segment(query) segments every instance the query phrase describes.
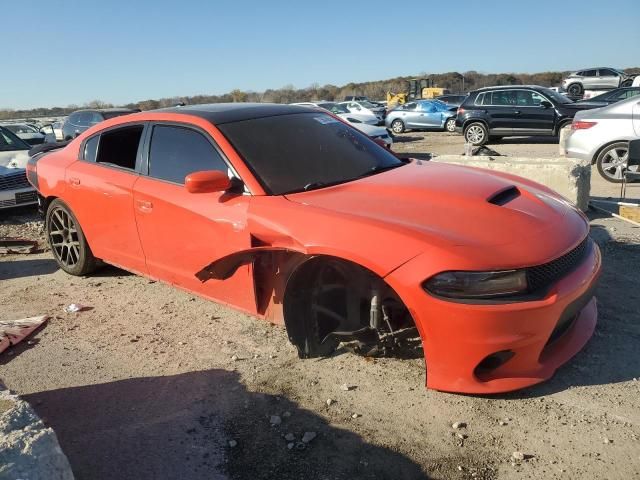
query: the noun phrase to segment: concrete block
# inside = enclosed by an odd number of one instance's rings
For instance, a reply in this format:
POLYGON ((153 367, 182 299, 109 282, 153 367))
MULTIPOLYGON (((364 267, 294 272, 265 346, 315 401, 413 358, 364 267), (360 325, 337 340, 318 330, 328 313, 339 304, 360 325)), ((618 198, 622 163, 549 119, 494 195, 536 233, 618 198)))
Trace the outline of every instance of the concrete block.
POLYGON ((546 186, 559 193, 583 211, 587 211, 590 193, 591 167, 589 163, 570 158, 544 158, 492 157, 480 156, 468 157, 460 155, 443 155, 431 158, 434 161, 457 164, 473 167, 499 171, 523 177, 546 186))
POLYGON ((60 447, 56 436, 52 429, 46 427, 29 404, 6 390, 0 390, 0 479, 59 480, 73 480, 73 475, 68 461, 60 447))

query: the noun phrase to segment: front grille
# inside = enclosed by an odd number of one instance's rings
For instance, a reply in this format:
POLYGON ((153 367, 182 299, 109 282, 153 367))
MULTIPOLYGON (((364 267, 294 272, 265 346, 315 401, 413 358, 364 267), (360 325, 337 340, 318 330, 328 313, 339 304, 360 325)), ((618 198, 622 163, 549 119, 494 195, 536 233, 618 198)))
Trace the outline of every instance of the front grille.
POLYGON ((552 261, 542 265, 528 268, 526 270, 527 279, 530 292, 535 292, 547 288, 576 268, 582 261, 589 250, 591 239, 587 236, 578 246, 566 254, 552 261))
POLYGON ((31 186, 28 181, 26 176, 26 172, 21 169, 20 171, 6 175, 0 176, 0 191, 9 190, 15 190, 24 188, 28 188, 31 186))
POLYGON ((29 203, 38 201, 37 200, 37 195, 35 191, 30 191, 26 192, 20 192, 15 194, 15 203, 18 204, 29 203))

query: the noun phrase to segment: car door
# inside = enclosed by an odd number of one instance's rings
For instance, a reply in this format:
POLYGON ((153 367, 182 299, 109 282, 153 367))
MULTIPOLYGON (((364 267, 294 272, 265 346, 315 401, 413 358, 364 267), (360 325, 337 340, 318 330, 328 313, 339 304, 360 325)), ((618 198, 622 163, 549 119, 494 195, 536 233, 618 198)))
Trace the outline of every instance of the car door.
POLYGON ((442 123, 441 118, 442 116, 433 102, 420 102, 419 104, 420 112, 419 123, 422 127, 427 128, 431 128, 440 127, 442 123))
POLYGON ((513 134, 534 135, 549 135, 553 133, 554 129, 556 113, 552 103, 545 97, 539 93, 528 89, 514 90, 516 97, 516 107, 518 114, 514 117, 513 130, 513 134))
POLYGON ((511 135, 513 126, 516 122, 520 111, 516 109, 516 99, 514 90, 492 90, 484 93, 482 99, 478 98, 482 103, 482 106, 489 120, 490 133, 496 135, 511 135))
POLYGON ((398 108, 397 113, 397 117, 401 119, 404 124, 406 128, 420 128, 419 117, 421 113, 419 106, 416 102, 411 102, 405 104, 398 108))
POLYGON ((110 263, 138 273, 146 273, 146 266, 136 226, 133 205, 133 187, 139 177, 138 171, 141 157, 141 140, 145 124, 133 124, 106 130, 87 139, 81 144, 80 159, 66 168, 65 175, 67 186, 63 200, 67 203, 78 220, 83 230, 94 255, 110 263))
POLYGON ((620 82, 620 78, 618 73, 610 69, 599 69, 598 82, 598 87, 606 87, 617 88, 620 82))
POLYGON ((600 86, 598 74, 598 69, 593 69, 591 70, 585 70, 583 73, 582 83, 585 90, 596 88, 600 86))
POLYGON ((134 202, 135 216, 148 270, 151 276, 211 298, 236 305, 247 310, 256 308, 250 266, 241 267, 229 280, 201 282, 194 275, 213 261, 239 250, 250 248, 251 242, 247 227, 247 212, 251 196, 240 193, 232 194, 225 192, 201 193, 189 193, 184 185, 185 176, 196 171, 220 170, 233 175, 223 155, 207 132, 186 125, 156 123, 151 127, 147 137, 146 159, 147 171, 134 186, 134 202))

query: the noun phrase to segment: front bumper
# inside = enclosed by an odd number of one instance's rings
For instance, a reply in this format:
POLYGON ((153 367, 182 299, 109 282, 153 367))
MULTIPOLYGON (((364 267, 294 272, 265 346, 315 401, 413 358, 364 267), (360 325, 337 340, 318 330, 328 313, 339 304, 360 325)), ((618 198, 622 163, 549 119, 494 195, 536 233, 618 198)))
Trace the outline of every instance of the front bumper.
POLYGON ((386 280, 400 295, 412 314, 422 338, 427 368, 427 387, 438 390, 463 393, 486 394, 506 392, 530 386, 551 378, 557 369, 581 350, 593 333, 597 317, 596 300, 593 293, 601 268, 601 255, 596 244, 592 242, 592 248, 578 267, 555 284, 542 299, 510 303, 488 304, 457 303, 436 298, 423 291, 415 282, 424 271, 420 261, 409 262, 390 274, 386 280), (486 359, 505 352, 509 358, 502 364, 486 369, 486 359), (407 289, 409 281, 415 285, 411 290, 407 289))
POLYGON ((9 208, 34 204, 37 204, 37 193, 33 187, 29 187, 12 190, 4 190, 0 191, 0 209, 4 209, 9 208))

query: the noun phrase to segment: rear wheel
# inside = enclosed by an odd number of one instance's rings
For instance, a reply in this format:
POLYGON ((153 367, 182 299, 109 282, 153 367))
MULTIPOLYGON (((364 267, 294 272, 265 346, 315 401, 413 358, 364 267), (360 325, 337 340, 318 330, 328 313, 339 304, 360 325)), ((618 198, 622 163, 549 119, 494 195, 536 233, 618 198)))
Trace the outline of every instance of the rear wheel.
POLYGON ((391 130, 396 134, 400 134, 404 132, 405 130, 405 126, 404 124, 401 120, 397 119, 391 123, 391 130))
POLYGON ((452 133, 455 132, 456 124, 456 119, 454 118, 448 118, 445 124, 445 130, 452 133))
POLYGON ((577 96, 582 95, 583 91, 583 86, 579 83, 574 83, 570 85, 569 85, 567 89, 568 93, 573 96, 577 96))
POLYGON ((601 151, 596 160, 596 165, 599 173, 604 179, 612 183, 622 183, 625 172, 629 170, 634 172, 638 172, 638 165, 633 165, 628 168, 628 142, 617 142, 607 147, 601 151))
POLYGON ((483 145, 487 142, 489 138, 488 131, 485 125, 479 122, 475 122, 468 125, 465 129, 464 134, 465 140, 475 146, 483 145))
POLYGON ((72 275, 80 276, 85 275, 96 269, 97 262, 89 246, 77 220, 67 205, 59 199, 55 199, 48 207, 46 217, 46 228, 48 240, 55 259, 61 269, 72 275))

